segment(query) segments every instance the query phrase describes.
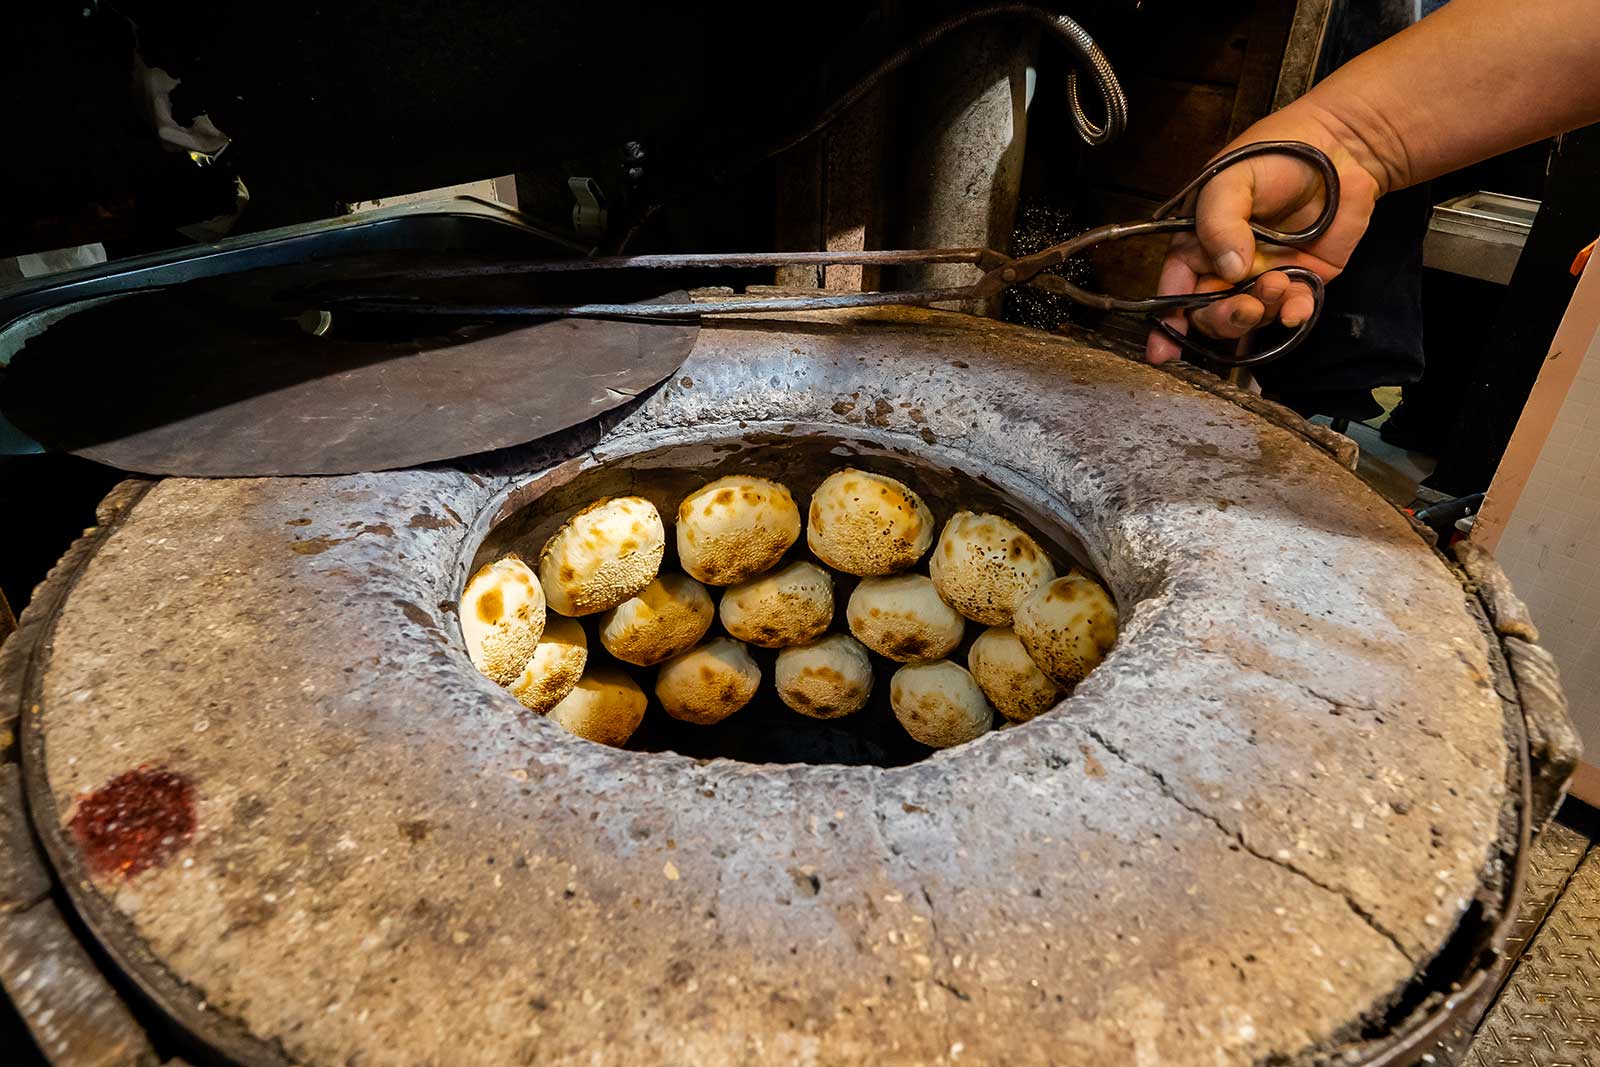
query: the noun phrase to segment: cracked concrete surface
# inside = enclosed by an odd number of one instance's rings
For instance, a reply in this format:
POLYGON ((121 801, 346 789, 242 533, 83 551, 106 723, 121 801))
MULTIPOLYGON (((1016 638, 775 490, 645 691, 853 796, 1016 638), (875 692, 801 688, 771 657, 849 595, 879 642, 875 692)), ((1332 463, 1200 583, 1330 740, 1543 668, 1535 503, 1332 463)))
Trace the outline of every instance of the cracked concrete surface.
POLYGON ((1114 756, 1153 779, 1164 795, 1189 811, 1214 825, 1221 833, 1238 841, 1246 850, 1259 859, 1278 866, 1299 876, 1318 888, 1341 897, 1354 913, 1391 943, 1397 952, 1413 962, 1418 962, 1393 933, 1388 930, 1369 912, 1345 891, 1320 880, 1300 867, 1277 856, 1269 854, 1252 845, 1240 830, 1232 829, 1219 818, 1202 808, 1187 801, 1168 784, 1163 774, 1155 768, 1142 765, 1108 742, 1094 730, 1085 726, 1085 731, 1114 756))
POLYGON ((86 883, 205 1005, 305 1064, 620 1063, 1249 1063, 1298 1057, 1354 1034, 1441 948, 1476 890, 1497 839, 1506 757, 1485 648, 1455 580, 1390 507, 1304 441, 1166 375, 1055 337, 933 312, 903 311, 708 325, 679 376, 606 426, 470 464, 340 478, 159 483, 92 559, 65 603, 44 677, 40 719, 57 819, 70 819, 76 797, 140 763, 162 764, 194 778, 201 829, 177 861, 129 880, 86 883), (610 751, 532 719, 467 664, 452 610, 476 542, 515 486, 566 461, 703 435, 796 432, 824 424, 954 465, 1070 516, 1124 609, 1120 644, 1070 701, 1030 723, 899 769, 755 765, 610 751))

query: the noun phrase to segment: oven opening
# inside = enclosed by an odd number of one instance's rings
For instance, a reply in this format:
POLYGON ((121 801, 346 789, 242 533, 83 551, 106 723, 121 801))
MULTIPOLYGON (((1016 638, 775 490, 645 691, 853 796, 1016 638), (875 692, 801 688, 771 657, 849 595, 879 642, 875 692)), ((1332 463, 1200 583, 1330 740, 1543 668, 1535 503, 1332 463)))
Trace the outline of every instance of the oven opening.
POLYGON ((776 433, 743 428, 565 465, 521 485, 473 557, 459 604, 464 636, 475 664, 517 698, 507 714, 546 717, 581 737, 630 750, 749 762, 900 766, 1028 721, 1058 705, 1116 642, 1116 607, 1071 524, 977 466, 942 461, 912 447, 786 426, 776 433))

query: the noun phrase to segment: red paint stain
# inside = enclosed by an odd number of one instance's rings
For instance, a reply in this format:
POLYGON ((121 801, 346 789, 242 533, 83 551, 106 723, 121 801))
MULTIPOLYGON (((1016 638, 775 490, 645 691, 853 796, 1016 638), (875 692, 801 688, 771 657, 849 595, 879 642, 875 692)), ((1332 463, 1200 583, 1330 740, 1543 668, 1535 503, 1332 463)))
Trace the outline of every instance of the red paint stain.
POLYGON ((142 766, 112 779, 99 789, 81 798, 68 827, 79 845, 92 872, 105 876, 131 877, 167 861, 192 837, 196 822, 193 785, 183 776, 159 767, 142 766))

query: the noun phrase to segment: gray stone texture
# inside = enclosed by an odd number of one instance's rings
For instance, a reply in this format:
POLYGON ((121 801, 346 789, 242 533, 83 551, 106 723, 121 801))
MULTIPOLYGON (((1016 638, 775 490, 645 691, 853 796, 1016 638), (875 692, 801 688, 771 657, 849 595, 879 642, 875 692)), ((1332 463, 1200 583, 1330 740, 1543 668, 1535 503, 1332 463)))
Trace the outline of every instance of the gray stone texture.
POLYGON ((190 775, 199 793, 199 831, 178 860, 127 881, 84 884, 212 1011, 304 1064, 425 1065, 554 1063, 1259 1063, 1353 1040, 1448 938, 1496 857, 1508 757, 1485 644, 1454 576, 1393 508, 1301 438, 1163 373, 1058 337, 936 312, 886 311, 709 324, 679 375, 608 426, 475 463, 339 478, 161 482, 133 507, 83 571, 59 618, 40 701, 53 819, 69 820, 77 796, 142 763, 190 775), (838 427, 984 476, 1071 520, 1124 611, 1120 644, 1073 698, 1034 721, 899 769, 758 765, 610 751, 531 718, 467 662, 452 609, 474 549, 512 490, 566 459, 585 463, 672 441, 838 427))

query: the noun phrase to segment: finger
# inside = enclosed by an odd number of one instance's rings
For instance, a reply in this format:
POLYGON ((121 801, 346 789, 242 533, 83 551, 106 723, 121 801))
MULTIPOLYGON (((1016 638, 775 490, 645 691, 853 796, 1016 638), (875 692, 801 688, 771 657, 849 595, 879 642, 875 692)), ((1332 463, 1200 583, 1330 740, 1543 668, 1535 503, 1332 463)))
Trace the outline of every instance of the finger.
MULTIPOLYGON (((1178 254, 1169 254, 1163 265, 1157 288, 1157 295, 1179 295, 1195 291, 1198 278, 1192 266, 1178 254)), ((1182 348, 1160 331, 1153 329, 1148 336, 1146 350, 1146 361, 1155 364, 1165 363, 1178 358, 1182 355, 1182 348)), ((1188 321, 1183 311, 1175 311, 1163 317, 1163 321, 1180 333, 1187 333, 1188 321)))
POLYGON ((1280 314, 1280 321, 1287 327, 1297 327, 1310 318, 1316 311, 1315 299, 1309 287, 1301 283, 1294 283, 1285 297, 1280 314))
POLYGON ((1188 271, 1182 292, 1192 292, 1195 284, 1194 279, 1204 275, 1214 275, 1214 266, 1210 257, 1193 232, 1177 233, 1171 238, 1166 255, 1167 259, 1179 259, 1187 266, 1188 271))
POLYGON ((1209 336, 1222 339, 1238 339, 1261 323, 1266 309, 1260 300, 1249 294, 1239 294, 1191 312, 1191 320, 1194 326, 1209 336))
MULTIPOLYGON (((1191 324, 1209 336, 1222 338, 1237 337, 1257 321, 1263 309, 1260 300, 1246 293, 1227 296, 1215 303, 1193 310, 1189 314, 1191 324)), ((1195 292, 1208 293, 1221 293, 1229 288, 1228 282, 1214 275, 1205 275, 1196 280, 1195 292)))
POLYGON ((1182 349, 1178 344, 1157 330, 1152 330, 1148 336, 1145 357, 1147 362, 1158 365, 1177 359, 1182 355, 1182 349))
POLYGON ((1223 171, 1201 188, 1196 204, 1196 235, 1215 266, 1215 273, 1229 283, 1241 282, 1249 272, 1255 256, 1255 238, 1248 224, 1253 211, 1254 185, 1251 168, 1246 165, 1236 165, 1223 171))
POLYGON ((1264 308, 1261 322, 1271 322, 1277 320, 1281 312, 1283 302, 1289 293, 1291 286, 1288 276, 1279 271, 1271 271, 1261 276, 1252 290, 1254 296, 1261 301, 1264 308))

